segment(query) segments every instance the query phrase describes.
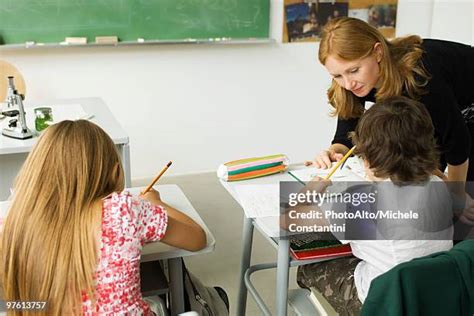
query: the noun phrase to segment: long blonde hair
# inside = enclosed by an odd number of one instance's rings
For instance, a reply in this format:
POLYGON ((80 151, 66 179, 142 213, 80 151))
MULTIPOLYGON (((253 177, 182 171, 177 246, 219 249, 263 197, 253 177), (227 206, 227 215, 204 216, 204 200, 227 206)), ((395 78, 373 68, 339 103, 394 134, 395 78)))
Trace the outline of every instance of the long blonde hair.
POLYGON ((81 313, 81 305, 82 295, 86 294, 93 302, 94 278, 98 257, 97 237, 100 233, 101 211, 94 204, 111 193, 123 189, 123 172, 115 145, 108 135, 98 125, 82 120, 76 121, 64 121, 47 128, 26 160, 15 182, 13 202, 7 216, 1 238, 1 256, 4 299, 8 301, 47 301, 47 310, 42 312, 47 315, 74 314, 81 313))
MULTIPOLYGON (((429 80, 429 76, 420 62, 423 52, 421 45, 423 39, 414 35, 389 41, 375 28, 363 21, 353 18, 344 17, 332 20, 326 24, 322 32, 319 50, 319 61, 324 65, 329 55, 336 56, 344 60, 351 61, 364 58, 374 53, 374 47, 376 43, 380 43, 383 54, 380 64, 380 86, 375 96, 377 101, 390 97, 401 95, 404 91, 411 99, 418 99, 424 92, 423 88, 429 80)), ((360 105, 360 100, 351 92, 340 86, 333 80, 332 84, 328 91, 329 102, 335 109, 334 114, 344 119, 362 116, 363 109, 360 105)))

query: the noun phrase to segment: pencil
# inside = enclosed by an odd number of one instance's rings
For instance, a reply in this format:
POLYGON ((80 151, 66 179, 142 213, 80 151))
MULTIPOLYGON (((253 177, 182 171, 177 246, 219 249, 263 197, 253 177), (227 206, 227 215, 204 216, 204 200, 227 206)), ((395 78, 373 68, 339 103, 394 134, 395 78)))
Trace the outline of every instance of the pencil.
POLYGON ((301 184, 304 186, 306 186, 306 183, 301 180, 294 175, 293 175, 291 171, 290 171, 287 173, 301 184))
POLYGON ((339 166, 345 162, 350 155, 351 155, 355 148, 355 146, 351 148, 344 156, 332 169, 329 173, 324 179, 327 180, 332 176, 339 167, 339 166))
POLYGON ((172 161, 169 161, 168 163, 162 170, 154 179, 151 183, 141 194, 144 194, 148 192, 155 184, 166 171, 171 165, 172 163, 172 161))

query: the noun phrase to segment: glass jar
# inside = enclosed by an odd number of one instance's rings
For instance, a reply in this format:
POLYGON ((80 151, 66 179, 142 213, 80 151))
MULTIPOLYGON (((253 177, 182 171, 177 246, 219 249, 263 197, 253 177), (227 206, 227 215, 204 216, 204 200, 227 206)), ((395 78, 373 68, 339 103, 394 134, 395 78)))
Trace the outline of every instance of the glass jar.
POLYGON ((42 131, 48 127, 49 126, 53 124, 52 108, 48 107, 39 107, 41 108, 36 108, 34 109, 35 117, 35 128, 38 132, 42 131))

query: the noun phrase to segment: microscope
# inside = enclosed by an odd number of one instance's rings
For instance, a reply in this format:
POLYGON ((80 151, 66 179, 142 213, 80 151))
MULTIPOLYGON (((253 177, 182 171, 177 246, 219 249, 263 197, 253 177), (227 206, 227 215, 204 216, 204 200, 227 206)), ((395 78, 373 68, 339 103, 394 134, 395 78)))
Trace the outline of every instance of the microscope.
POLYGON ((28 128, 26 123, 24 106, 23 105, 23 96, 19 94, 14 85, 14 77, 10 76, 8 78, 8 87, 6 101, 6 109, 3 109, 0 113, 5 116, 11 118, 8 123, 8 127, 4 127, 2 130, 2 135, 13 138, 18 139, 25 139, 32 138, 33 134, 28 128))

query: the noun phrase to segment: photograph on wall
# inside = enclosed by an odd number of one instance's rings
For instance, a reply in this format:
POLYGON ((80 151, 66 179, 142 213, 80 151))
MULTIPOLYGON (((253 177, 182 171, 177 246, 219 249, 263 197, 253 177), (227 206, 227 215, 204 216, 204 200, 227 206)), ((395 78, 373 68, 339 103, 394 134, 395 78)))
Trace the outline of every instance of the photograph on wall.
POLYGON ((328 22, 336 18, 341 17, 348 16, 348 9, 349 7, 347 2, 343 3, 334 2, 334 3, 328 2, 330 3, 319 3, 318 8, 318 14, 317 14, 319 21, 321 21, 322 25, 324 25, 328 22))
POLYGON ((348 16, 348 0, 340 1, 293 0, 285 0, 285 6, 284 10, 285 18, 283 40, 285 42, 299 42, 316 41, 319 39, 322 28, 329 20, 341 16, 348 16))
POLYGON ((329 0, 284 0, 284 11, 283 42, 287 43, 300 42, 312 42, 319 41, 322 29, 327 22, 338 17, 348 16, 360 19, 379 29, 386 37, 391 38, 395 36, 396 17, 397 9, 397 0, 341 0, 337 1, 329 0))
POLYGON ((315 7, 316 3, 306 3, 302 2, 285 6, 286 20, 286 25, 288 37, 288 42, 300 41, 302 40, 314 38, 318 36, 320 31, 320 26, 317 19, 315 7))
POLYGON ((377 28, 385 37, 390 38, 395 37, 396 25, 397 6, 398 0, 351 0, 349 3, 349 9, 348 16, 360 19, 377 28))
POLYGON ((368 23, 375 27, 379 28, 386 27, 395 27, 396 13, 396 5, 374 5, 369 7, 368 12, 368 23))

